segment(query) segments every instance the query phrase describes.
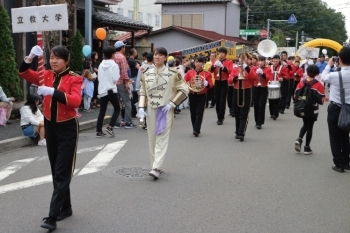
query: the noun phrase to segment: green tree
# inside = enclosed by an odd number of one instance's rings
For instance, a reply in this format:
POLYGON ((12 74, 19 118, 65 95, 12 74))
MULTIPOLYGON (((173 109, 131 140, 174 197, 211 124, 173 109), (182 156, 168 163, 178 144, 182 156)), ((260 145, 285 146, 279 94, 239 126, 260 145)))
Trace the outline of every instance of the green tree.
POLYGON ((75 71, 82 71, 83 69, 83 61, 84 57, 82 52, 83 44, 83 38, 79 30, 77 30, 76 34, 72 37, 71 52, 70 50, 71 55, 70 66, 70 70, 75 71))
POLYGON ((23 94, 20 87, 20 77, 19 79, 15 58, 15 51, 13 42, 13 38, 11 36, 11 31, 9 27, 10 25, 10 19, 8 14, 6 10, 2 4, 0 4, 0 28, 2 29, 0 35, 0 72, 1 70, 0 77, 0 84, 8 97, 11 96, 18 98, 23 94))
MULTIPOLYGON (((291 14, 295 15, 298 21, 296 24, 290 24, 286 22, 272 22, 270 26, 270 31, 272 35, 272 38, 278 38, 281 36, 280 29, 285 38, 286 37, 295 38, 296 32, 299 31, 299 42, 300 40, 301 31, 304 31, 307 35, 307 37, 316 38, 324 38, 334 40, 341 44, 348 38, 345 27, 345 17, 342 13, 336 12, 326 4, 320 0, 310 0, 306 1, 294 0, 246 0, 250 9, 249 14, 254 16, 254 20, 248 24, 249 28, 254 29, 259 29, 266 28, 267 24, 267 19, 278 20, 287 20, 291 14)), ((241 28, 246 28, 246 11, 242 10, 241 13, 241 28)))

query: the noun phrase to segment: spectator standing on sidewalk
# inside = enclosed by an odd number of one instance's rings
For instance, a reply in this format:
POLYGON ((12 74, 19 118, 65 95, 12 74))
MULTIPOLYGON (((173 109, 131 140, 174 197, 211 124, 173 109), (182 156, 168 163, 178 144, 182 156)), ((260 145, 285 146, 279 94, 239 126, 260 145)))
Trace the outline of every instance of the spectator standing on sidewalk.
POLYGON ((84 82, 83 86, 84 86, 83 90, 84 106, 84 112, 88 112, 95 111, 91 109, 91 100, 93 96, 94 90, 94 79, 90 71, 90 67, 91 61, 86 61, 85 64, 86 65, 85 69, 82 74, 83 79, 84 77, 84 82))
POLYGON ((76 156, 77 145, 79 134, 79 124, 76 118, 76 113, 75 108, 78 108, 81 102, 81 88, 83 81, 82 77, 69 70, 69 51, 63 46, 56 46, 51 49, 50 54, 50 63, 52 70, 45 70, 43 74, 43 83, 40 83, 39 73, 30 69, 31 63, 34 57, 43 55, 42 49, 38 46, 34 46, 29 55, 24 60, 19 70, 19 76, 36 85, 43 85, 38 87, 38 94, 44 96, 43 101, 43 108, 46 140, 53 181, 54 190, 52 196, 50 207, 49 216, 43 219, 41 227, 46 229, 53 230, 57 227, 56 221, 60 221, 72 215, 70 192, 69 187, 74 171, 76 156))
MULTIPOLYGON (((114 45, 116 49, 116 53, 114 57, 115 61, 119 67, 120 71, 120 77, 117 83, 117 87, 119 96, 125 104, 125 128, 136 128, 132 121, 131 116, 132 107, 131 106, 131 101, 129 97, 128 91, 129 87, 129 78, 127 74, 128 64, 125 55, 125 44, 121 41, 117 41, 114 45)), ((115 122, 116 126, 116 129, 117 128, 121 127, 124 123, 124 122, 115 122)))
MULTIPOLYGON (((332 167, 333 170, 343 173, 345 169, 350 171, 349 144, 349 132, 343 130, 338 127, 338 120, 342 104, 340 91, 340 87, 339 76, 338 72, 334 72, 330 73, 330 69, 335 64, 332 57, 323 71, 321 76, 321 80, 326 83, 330 83, 330 93, 329 97, 330 103, 328 107, 328 114, 327 119, 329 132, 331 152, 332 152, 334 165, 332 167)), ((350 48, 344 46, 339 53, 339 63, 341 68, 341 72, 343 84, 345 101, 346 104, 350 104, 350 48)))
POLYGON ((0 125, 5 124, 11 124, 10 119, 11 113, 13 108, 13 104, 12 101, 15 101, 15 98, 11 97, 8 98, 4 92, 1 86, 0 87, 0 108, 4 108, 7 110, 6 117, 6 118, 3 123, 2 121, 0 125))
POLYGON ((112 136, 114 136, 113 127, 116 121, 118 116, 119 116, 120 108, 118 100, 118 92, 116 84, 120 78, 119 69, 118 65, 114 62, 115 48, 108 46, 103 51, 104 55, 104 59, 101 63, 98 70, 99 76, 99 85, 98 90, 100 101, 100 110, 97 122, 96 131, 96 137, 101 137, 106 135, 102 131, 103 120, 107 109, 108 101, 112 104, 114 109, 109 125, 105 130, 112 136))
POLYGON ((101 107, 99 106, 101 105, 97 104, 98 86, 99 81, 98 80, 98 69, 100 62, 99 64, 98 57, 98 53, 96 52, 92 52, 91 55, 92 65, 92 69, 95 73, 96 75, 96 79, 94 81, 94 92, 93 94, 91 108, 93 109, 101 107))
POLYGON ((30 94, 28 97, 27 102, 21 107, 20 111, 21 119, 20 123, 22 130, 23 134, 28 137, 35 138, 36 138, 39 133, 40 138, 38 142, 39 147, 40 146, 46 146, 45 132, 44 123, 44 117, 40 110, 37 106, 38 106, 40 99, 40 97, 36 94, 30 94))

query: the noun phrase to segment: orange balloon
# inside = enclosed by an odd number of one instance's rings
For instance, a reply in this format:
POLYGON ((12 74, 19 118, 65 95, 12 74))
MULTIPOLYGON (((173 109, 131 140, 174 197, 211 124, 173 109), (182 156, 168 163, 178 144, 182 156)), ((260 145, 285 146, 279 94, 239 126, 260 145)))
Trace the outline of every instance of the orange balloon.
POLYGON ((106 34, 107 34, 106 30, 103 28, 98 28, 96 31, 96 35, 98 39, 103 40, 106 38, 106 34))

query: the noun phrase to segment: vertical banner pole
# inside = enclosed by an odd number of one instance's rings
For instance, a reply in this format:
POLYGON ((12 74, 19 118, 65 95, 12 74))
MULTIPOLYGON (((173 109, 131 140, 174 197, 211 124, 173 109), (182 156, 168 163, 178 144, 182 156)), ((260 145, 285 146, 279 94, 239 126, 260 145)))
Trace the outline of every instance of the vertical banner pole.
MULTIPOLYGON (((44 76, 43 78, 44 72, 44 56, 40 56, 42 57, 38 57, 38 68, 37 70, 39 74, 39 86, 43 85, 44 81, 44 76)), ((43 48, 43 36, 41 31, 38 31, 37 34, 37 45, 43 48)))

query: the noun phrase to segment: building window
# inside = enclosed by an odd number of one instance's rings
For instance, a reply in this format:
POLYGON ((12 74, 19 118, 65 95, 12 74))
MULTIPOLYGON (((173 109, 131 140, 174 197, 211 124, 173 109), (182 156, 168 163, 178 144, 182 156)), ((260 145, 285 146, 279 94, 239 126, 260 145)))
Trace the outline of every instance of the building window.
POLYGON ((147 24, 150 25, 152 24, 152 14, 147 14, 147 24))
POLYGON ((122 15, 123 15, 123 9, 122 8, 118 8, 117 10, 117 14, 122 15))
POLYGON ((128 18, 133 19, 134 19, 134 12, 130 10, 128 10, 128 18))
POLYGON ((144 13, 140 12, 138 14, 138 20, 142 22, 143 22, 144 18, 143 20, 143 14, 144 13))
POLYGON ((160 16, 159 15, 155 15, 155 26, 159 26, 160 24, 160 16))

